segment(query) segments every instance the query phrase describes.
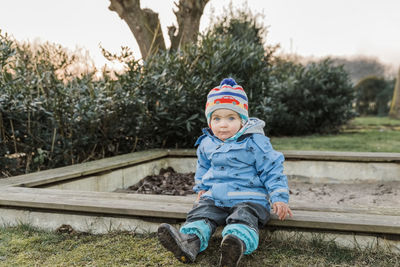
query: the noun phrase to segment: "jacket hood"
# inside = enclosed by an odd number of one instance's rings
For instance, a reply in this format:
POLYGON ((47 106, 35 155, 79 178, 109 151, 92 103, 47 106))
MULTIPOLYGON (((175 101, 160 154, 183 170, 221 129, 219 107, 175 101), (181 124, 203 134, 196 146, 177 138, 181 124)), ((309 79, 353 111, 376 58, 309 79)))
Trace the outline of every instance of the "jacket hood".
POLYGON ((240 129, 238 133, 241 132, 243 133, 241 135, 245 134, 256 133, 260 134, 265 135, 263 128, 265 127, 265 123, 264 121, 257 118, 249 118, 249 119, 244 126, 240 129))

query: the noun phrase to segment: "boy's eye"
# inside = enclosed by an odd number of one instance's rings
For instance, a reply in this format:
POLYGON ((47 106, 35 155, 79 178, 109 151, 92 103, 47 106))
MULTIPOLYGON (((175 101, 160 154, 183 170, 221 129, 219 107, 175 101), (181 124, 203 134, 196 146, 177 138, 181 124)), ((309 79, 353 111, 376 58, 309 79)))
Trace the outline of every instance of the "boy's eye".
POLYGON ((229 120, 232 121, 236 119, 235 117, 229 117, 229 120))
POLYGON ((213 120, 215 121, 219 121, 221 119, 217 117, 214 117, 213 120))

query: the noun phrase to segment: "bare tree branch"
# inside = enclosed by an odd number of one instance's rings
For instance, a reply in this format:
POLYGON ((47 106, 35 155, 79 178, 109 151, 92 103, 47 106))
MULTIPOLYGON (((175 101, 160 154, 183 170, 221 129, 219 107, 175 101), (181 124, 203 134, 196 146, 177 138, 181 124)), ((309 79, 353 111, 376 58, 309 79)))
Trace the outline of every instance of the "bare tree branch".
POLYGON ((110 0, 110 4, 109 9, 116 12, 122 20, 123 20, 127 23, 139 46, 143 59, 146 59, 150 55, 155 53, 160 50, 165 50, 166 48, 158 15, 159 14, 149 9, 141 9, 140 4, 140 0, 110 0))
POLYGON ((178 28, 173 25, 168 28, 168 34, 170 38, 171 42, 171 49, 179 49, 180 46, 187 43, 196 43, 199 30, 201 16, 202 16, 204 9, 209 0, 180 0, 179 3, 174 5, 179 9, 173 11, 176 16, 178 24, 178 28))

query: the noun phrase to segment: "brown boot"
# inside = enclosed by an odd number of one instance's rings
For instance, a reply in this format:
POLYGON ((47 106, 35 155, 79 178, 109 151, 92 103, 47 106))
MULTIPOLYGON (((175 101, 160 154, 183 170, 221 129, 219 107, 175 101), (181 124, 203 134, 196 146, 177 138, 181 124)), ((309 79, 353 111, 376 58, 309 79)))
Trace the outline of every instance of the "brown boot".
POLYGON ((232 234, 227 234, 223 239, 220 246, 221 248, 221 254, 220 259, 219 266, 226 267, 234 267, 238 266, 240 260, 246 249, 244 243, 241 239, 236 236, 232 234))
POLYGON ((200 249, 200 240, 197 235, 189 235, 180 233, 177 229, 172 226, 168 224, 162 223, 158 228, 158 238, 160 242, 167 250, 171 251, 178 260, 184 263, 194 262, 198 253, 200 249))

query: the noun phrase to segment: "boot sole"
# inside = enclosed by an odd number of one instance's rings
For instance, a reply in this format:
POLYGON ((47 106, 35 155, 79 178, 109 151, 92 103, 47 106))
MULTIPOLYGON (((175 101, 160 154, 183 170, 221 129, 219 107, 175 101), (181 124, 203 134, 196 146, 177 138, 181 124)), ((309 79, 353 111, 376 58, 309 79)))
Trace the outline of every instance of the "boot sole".
POLYGON ((158 229, 158 238, 160 242, 167 250, 171 251, 178 260, 184 263, 190 263, 194 262, 194 259, 190 256, 192 255, 187 254, 184 250, 180 245, 180 241, 176 239, 175 235, 174 234, 170 229, 169 227, 165 226, 160 226, 158 229))
POLYGON ((229 236, 227 236, 223 241, 221 244, 221 253, 220 264, 219 266, 225 267, 229 267, 238 266, 240 260, 243 254, 242 245, 236 238, 229 236))

